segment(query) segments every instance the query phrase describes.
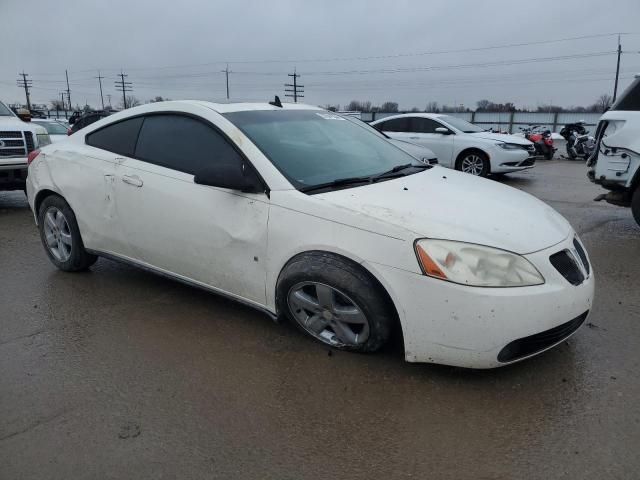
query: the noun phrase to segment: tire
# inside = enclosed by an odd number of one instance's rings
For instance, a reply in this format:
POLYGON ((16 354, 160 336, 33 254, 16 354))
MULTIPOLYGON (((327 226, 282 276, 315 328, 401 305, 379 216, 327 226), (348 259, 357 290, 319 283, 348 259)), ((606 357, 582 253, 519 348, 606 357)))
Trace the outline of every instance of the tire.
POLYGON ((548 147, 544 155, 544 158, 547 160, 552 160, 554 156, 554 152, 553 148, 548 147))
POLYGON ((95 263, 98 257, 87 252, 84 247, 74 212, 62 197, 55 195, 50 195, 43 200, 38 211, 38 224, 41 240, 48 257, 55 266, 61 270, 69 272, 83 271, 95 263))
POLYGON ((571 147, 570 146, 568 142, 566 146, 567 155, 571 160, 575 160, 577 157, 573 152, 571 147))
POLYGON ((631 206, 632 213, 636 222, 640 227, 640 185, 638 185, 632 197, 631 206))
POLYGON ((354 262, 334 254, 319 252, 309 252, 294 257, 285 267, 279 277, 276 290, 278 310, 303 332, 324 344, 340 350, 360 352, 373 352, 380 349, 388 340, 397 317, 387 293, 373 277, 354 262))
POLYGON ((456 170, 471 174, 475 176, 487 177, 490 172, 490 165, 488 156, 485 153, 478 150, 472 150, 461 153, 456 162, 456 170))

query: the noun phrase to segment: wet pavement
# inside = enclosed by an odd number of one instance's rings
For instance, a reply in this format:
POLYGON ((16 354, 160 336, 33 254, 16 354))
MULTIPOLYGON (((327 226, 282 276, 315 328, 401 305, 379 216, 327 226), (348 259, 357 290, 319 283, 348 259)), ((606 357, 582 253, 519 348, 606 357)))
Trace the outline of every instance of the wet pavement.
POLYGON ((441 366, 405 363, 398 345, 372 356, 334 352, 306 338, 288 325, 278 325, 262 314, 219 297, 128 266, 101 259, 88 273, 70 274, 57 271, 46 257, 22 192, 0 193, 0 479, 222 478, 229 479, 377 478, 498 479, 528 478, 623 479, 640 477, 640 294, 640 232, 629 210, 591 201, 601 190, 586 180, 583 162, 542 162, 533 170, 499 180, 532 193, 552 205, 572 222, 589 251, 596 274, 596 298, 590 322, 565 344, 524 363, 489 371, 473 371, 441 366))

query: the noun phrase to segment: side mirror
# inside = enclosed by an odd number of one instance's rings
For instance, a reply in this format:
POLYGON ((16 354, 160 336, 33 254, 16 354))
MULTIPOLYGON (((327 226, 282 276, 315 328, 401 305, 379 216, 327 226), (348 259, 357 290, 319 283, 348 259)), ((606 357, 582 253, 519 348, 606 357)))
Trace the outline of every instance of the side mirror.
POLYGON ((257 193, 263 190, 261 182, 256 173, 249 167, 244 164, 226 164, 213 165, 205 168, 194 176, 194 183, 204 185, 237 190, 246 193, 257 193))
POLYGON ((437 127, 434 132, 445 135, 449 135, 453 133, 448 129, 444 127, 437 127))

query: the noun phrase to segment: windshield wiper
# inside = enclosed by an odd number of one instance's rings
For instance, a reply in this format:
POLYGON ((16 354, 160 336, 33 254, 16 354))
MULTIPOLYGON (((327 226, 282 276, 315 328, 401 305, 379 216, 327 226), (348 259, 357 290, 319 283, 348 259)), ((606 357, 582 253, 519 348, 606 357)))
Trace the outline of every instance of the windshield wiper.
POLYGON ((371 177, 367 176, 363 177, 350 177, 337 179, 330 182, 323 183, 300 188, 299 190, 302 192, 308 192, 322 189, 342 186, 354 184, 359 183, 371 183, 371 177))
POLYGON ((382 179, 397 176, 404 176, 404 174, 401 174, 402 171, 409 168, 416 168, 423 169, 430 168, 430 165, 417 164, 411 163, 406 164, 398 165, 389 170, 379 174, 371 177, 371 181, 375 182, 382 179))

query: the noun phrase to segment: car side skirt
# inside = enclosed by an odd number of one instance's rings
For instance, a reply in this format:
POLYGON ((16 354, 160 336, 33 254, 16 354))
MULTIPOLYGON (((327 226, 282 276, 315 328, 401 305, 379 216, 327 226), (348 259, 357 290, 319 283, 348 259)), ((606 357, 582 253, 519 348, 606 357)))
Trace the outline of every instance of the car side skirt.
POLYGON ((111 260, 133 266, 169 279, 216 294, 235 301, 257 310, 267 315, 274 321, 278 322, 278 315, 263 305, 256 303, 244 298, 195 280, 170 272, 164 270, 130 258, 109 252, 86 249, 88 253, 111 260))

